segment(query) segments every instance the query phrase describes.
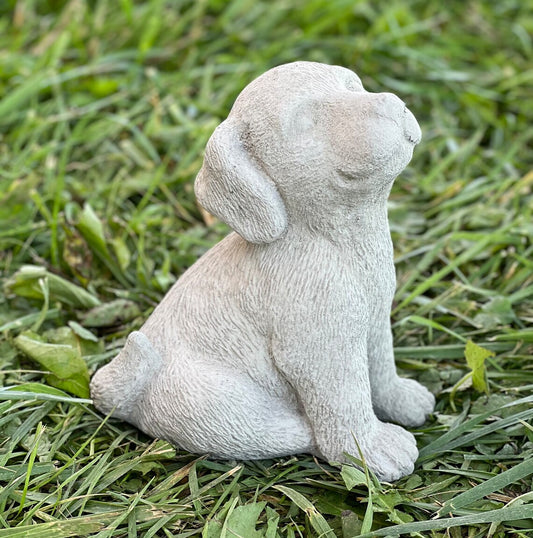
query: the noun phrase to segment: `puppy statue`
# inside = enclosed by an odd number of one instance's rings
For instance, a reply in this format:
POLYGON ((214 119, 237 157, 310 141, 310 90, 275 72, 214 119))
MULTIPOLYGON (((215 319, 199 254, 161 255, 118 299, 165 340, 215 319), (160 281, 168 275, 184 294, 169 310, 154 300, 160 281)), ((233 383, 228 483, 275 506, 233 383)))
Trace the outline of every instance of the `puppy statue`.
POLYGON ((96 373, 90 384, 96 408, 133 424, 151 436, 163 438, 188 451, 229 459, 260 459, 307 452, 331 461, 343 461, 345 452, 360 457, 355 438, 368 465, 381 480, 393 481, 412 472, 418 453, 413 435, 398 425, 421 426, 434 407, 434 396, 419 383, 398 377, 395 367, 389 313, 395 288, 395 272, 386 203, 394 179, 406 167, 422 134, 416 120, 400 99, 391 93, 367 93, 357 75, 345 68, 309 62, 297 62, 273 68, 249 84, 238 97, 227 119, 217 128, 208 143, 203 164, 194 186, 200 204, 235 230, 198 260, 176 283, 138 332, 132 332, 119 355, 96 373))

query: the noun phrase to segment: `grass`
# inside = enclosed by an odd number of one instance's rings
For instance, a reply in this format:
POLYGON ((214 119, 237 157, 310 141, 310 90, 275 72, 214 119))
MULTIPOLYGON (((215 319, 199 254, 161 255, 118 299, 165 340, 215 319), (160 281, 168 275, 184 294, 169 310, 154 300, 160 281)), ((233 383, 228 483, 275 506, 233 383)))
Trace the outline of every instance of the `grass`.
POLYGON ((212 537, 339 536, 524 537, 533 535, 533 391, 533 202, 532 115, 533 6, 520 0, 454 2, 400 1, 250 1, 21 0, 0 3, 0 278, 3 289, 0 306, 0 537, 212 537), (419 119, 425 136, 410 166, 397 181, 389 208, 399 279, 393 319, 397 362, 403 374, 419 379, 437 394, 436 414, 416 434, 421 451, 415 474, 394 484, 381 484, 349 465, 341 469, 305 456, 258 462, 216 462, 181 451, 164 442, 151 440, 123 422, 105 419, 92 408, 86 388, 88 375, 111 358, 132 329, 138 328, 174 280, 228 230, 199 212, 191 186, 207 139, 244 85, 269 67, 299 58, 346 65, 360 74, 368 90, 398 92, 419 119))

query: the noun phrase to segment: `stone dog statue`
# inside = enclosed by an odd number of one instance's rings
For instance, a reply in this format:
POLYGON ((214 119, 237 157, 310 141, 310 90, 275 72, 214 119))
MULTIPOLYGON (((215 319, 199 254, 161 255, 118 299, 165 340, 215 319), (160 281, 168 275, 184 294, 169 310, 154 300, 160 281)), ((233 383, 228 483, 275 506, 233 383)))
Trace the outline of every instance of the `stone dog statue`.
POLYGON ((393 180, 406 166, 422 134, 416 120, 400 99, 391 93, 367 93, 356 75, 348 69, 311 62, 297 62, 273 68, 249 84, 238 97, 227 119, 216 129, 207 145, 204 163, 196 179, 195 191, 200 204, 235 230, 188 269, 160 303, 138 333, 132 332, 118 357, 97 372, 90 385, 96 408, 133 424, 151 436, 163 438, 188 451, 229 459, 260 459, 307 452, 331 461, 342 461, 344 451, 359 457, 356 438, 368 465, 382 479, 390 482, 412 472, 418 453, 413 435, 398 425, 420 426, 434 407, 434 396, 417 382, 396 376, 389 314, 395 288, 395 273, 386 204, 393 180))

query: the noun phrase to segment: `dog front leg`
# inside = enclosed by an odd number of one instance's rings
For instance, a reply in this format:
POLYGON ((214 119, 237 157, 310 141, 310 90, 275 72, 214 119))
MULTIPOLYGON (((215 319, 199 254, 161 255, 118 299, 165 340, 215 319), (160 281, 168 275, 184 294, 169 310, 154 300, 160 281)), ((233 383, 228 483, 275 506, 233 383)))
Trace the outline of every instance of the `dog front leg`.
POLYGON ((434 408, 435 398, 424 386, 414 380, 402 378, 397 375, 394 358, 392 333, 388 314, 382 313, 377 323, 373 325, 372 331, 368 343, 369 373, 374 411, 380 419, 393 422, 410 427, 421 426, 434 408))
POLYGON ((294 329, 294 324, 287 324, 280 335, 273 341, 273 353, 275 364, 296 391, 302 410, 311 426, 319 455, 329 461, 345 461, 344 452, 360 457, 354 438, 359 443, 368 466, 383 480, 392 481, 411 473, 418 454, 414 437, 401 427, 382 422, 376 416, 372 407, 370 382, 368 375, 366 338, 351 339, 339 334, 337 325, 327 336, 323 328, 313 334, 307 331, 296 336, 290 329, 294 329))

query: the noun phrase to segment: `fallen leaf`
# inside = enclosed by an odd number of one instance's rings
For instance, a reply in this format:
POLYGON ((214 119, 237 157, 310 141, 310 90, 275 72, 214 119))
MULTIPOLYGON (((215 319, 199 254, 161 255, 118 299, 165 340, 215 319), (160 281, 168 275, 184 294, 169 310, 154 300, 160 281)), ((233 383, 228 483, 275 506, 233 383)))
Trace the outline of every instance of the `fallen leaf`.
POLYGON ((83 398, 89 398, 89 375, 87 366, 78 349, 66 344, 52 344, 44 342, 39 336, 31 331, 26 331, 14 339, 15 346, 49 373, 46 377, 47 383, 54 387, 59 388, 83 398))
POLYGON ((488 386, 486 380, 485 360, 489 357, 495 356, 494 352, 488 350, 480 346, 469 340, 466 345, 464 353, 468 365, 472 372, 472 386, 478 391, 488 393, 488 386))

